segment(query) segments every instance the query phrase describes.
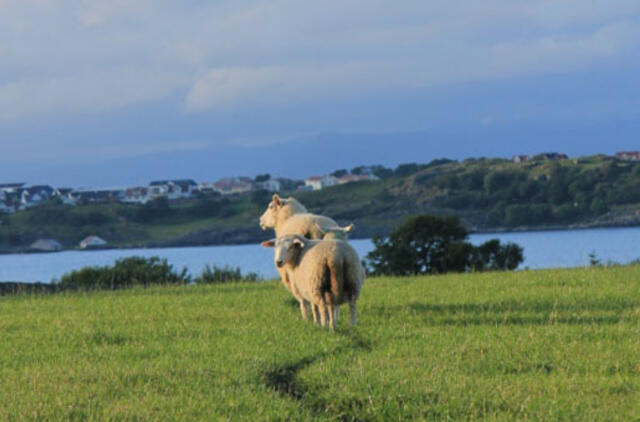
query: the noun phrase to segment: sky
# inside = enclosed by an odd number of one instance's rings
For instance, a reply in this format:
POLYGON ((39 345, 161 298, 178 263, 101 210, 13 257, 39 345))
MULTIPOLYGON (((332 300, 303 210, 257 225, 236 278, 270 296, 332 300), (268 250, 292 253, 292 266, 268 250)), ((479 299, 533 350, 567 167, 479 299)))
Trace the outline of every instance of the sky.
POLYGON ((408 162, 426 162, 437 158, 500 157, 549 151, 564 152, 572 156, 640 149, 640 2, 636 0, 407 0, 402 2, 371 0, 304 2, 288 0, 183 1, 145 0, 0 0, 0 183, 16 181, 80 187, 101 187, 145 184, 154 179, 187 178, 208 182, 226 176, 269 174, 288 177, 304 177, 367 164, 397 165, 408 162))

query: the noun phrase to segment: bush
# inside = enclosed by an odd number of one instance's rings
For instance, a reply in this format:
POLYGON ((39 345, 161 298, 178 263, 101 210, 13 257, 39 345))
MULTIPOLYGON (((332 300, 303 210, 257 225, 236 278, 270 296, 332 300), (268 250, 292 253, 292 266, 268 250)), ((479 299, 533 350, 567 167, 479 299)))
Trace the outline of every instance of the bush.
POLYGON ((195 283, 201 284, 199 283, 210 284, 215 283, 238 282, 243 281, 254 282, 260 280, 258 274, 251 272, 243 275, 239 267, 235 268, 235 269, 229 266, 222 267, 212 266, 206 265, 200 276, 195 279, 195 283))
POLYGON ((474 271, 497 270, 515 270, 523 260, 523 248, 516 244, 510 242, 503 246, 498 239, 492 239, 475 248, 471 253, 471 269, 474 271))
POLYGON ((173 266, 168 264, 167 260, 156 257, 147 258, 141 257, 130 257, 117 260, 113 266, 93 267, 88 267, 65 274, 60 278, 59 285, 64 289, 83 289, 92 290, 117 289, 138 286, 144 286, 174 284, 185 284, 191 281, 186 268, 179 273, 174 270, 173 266))
POLYGON ((368 272, 375 275, 397 275, 401 276, 453 272, 493 270, 513 270, 523 261, 522 248, 512 243, 502 246, 498 240, 492 240, 478 247, 466 242, 467 232, 456 216, 441 217, 423 215, 410 218, 402 225, 393 230, 388 238, 373 238, 375 249, 368 254, 365 260, 365 266, 368 272))

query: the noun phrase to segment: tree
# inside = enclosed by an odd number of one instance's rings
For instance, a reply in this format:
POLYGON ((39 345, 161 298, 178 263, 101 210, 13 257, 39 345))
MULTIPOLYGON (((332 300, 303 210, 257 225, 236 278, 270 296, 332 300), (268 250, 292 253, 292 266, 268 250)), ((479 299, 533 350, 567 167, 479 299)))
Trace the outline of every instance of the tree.
POLYGON ((331 173, 331 175, 337 178, 340 178, 348 174, 347 170, 345 169, 340 169, 331 173))
POLYGON ((446 267, 452 263, 444 260, 448 249, 453 244, 462 242, 467 236, 466 230, 460 223, 457 217, 452 216, 441 218, 434 216, 423 215, 409 218, 404 224, 396 228, 387 239, 374 238, 375 249, 367 255, 368 262, 375 274, 409 275, 444 272, 451 269, 446 267))
POLYGON ((397 166, 393 174, 398 177, 406 177, 411 175, 421 170, 424 166, 419 165, 416 163, 405 163, 397 166))
POLYGON ((477 247, 466 241, 467 231, 456 216, 448 216, 443 218, 427 215, 421 215, 410 218, 402 225, 393 230, 388 238, 374 237, 374 250, 367 255, 365 264, 369 272, 375 275, 385 274, 401 276, 453 272, 515 269, 523 261, 522 248, 512 243, 502 246, 498 240, 493 240, 477 247))
POLYGON ((591 202, 590 207, 590 211, 595 215, 599 215, 603 214, 608 211, 607 210, 607 206, 605 202, 600 198, 596 197, 591 202))
POLYGON ((492 172, 487 174, 484 178, 483 182, 484 190, 489 194, 494 194, 506 188, 509 184, 513 175, 505 172, 492 172))
POLYGON ((523 260, 523 248, 514 243, 508 243, 503 246, 498 239, 492 239, 476 247, 472 252, 472 256, 471 267, 473 271, 498 270, 514 270, 523 260))
POLYGON ((270 174, 266 173, 265 174, 261 174, 256 176, 253 180, 257 183, 264 182, 268 180, 270 180, 271 177, 270 174))

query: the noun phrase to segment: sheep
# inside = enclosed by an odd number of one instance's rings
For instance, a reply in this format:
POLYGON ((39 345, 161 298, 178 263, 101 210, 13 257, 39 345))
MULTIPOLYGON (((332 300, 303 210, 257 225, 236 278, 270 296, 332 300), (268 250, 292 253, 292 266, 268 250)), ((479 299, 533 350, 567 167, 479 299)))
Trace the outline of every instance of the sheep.
MULTIPOLYGON (((273 228, 277 237, 285 235, 300 235, 312 239, 320 239, 324 237, 346 240, 347 234, 353 230, 355 225, 351 224, 345 227, 341 227, 333 220, 324 216, 308 213, 306 208, 298 201, 292 197, 286 198, 281 198, 275 193, 265 212, 260 216, 260 226, 264 231, 273 228)), ((283 284, 287 290, 291 291, 291 285, 283 271, 277 268, 283 284)), ((308 315, 307 309, 309 304, 301 300, 300 305, 303 318, 307 319, 308 315)), ((314 321, 318 323, 317 316, 317 309, 313 310, 314 321)))
POLYGON ((330 230, 333 234, 330 236, 337 237, 346 238, 347 234, 353 230, 354 224, 345 227, 341 227, 332 219, 324 216, 308 213, 307 209, 299 202, 295 199, 291 197, 287 198, 281 198, 275 193, 265 212, 260 216, 260 226, 264 231, 273 228, 277 237, 288 235, 301 235, 309 239, 321 239, 330 230))
POLYGON ((355 325, 357 321, 356 303, 364 283, 365 273, 357 253, 346 241, 330 239, 316 240, 311 240, 299 235, 287 235, 261 243, 265 247, 275 247, 274 262, 277 268, 281 269, 290 286, 290 290, 299 302, 304 316, 306 310, 304 305, 305 301, 313 304, 314 321, 318 319, 318 313, 322 327, 327 325, 327 315, 331 329, 335 329, 337 313, 339 306, 345 303, 349 303, 351 318, 351 325, 355 325))

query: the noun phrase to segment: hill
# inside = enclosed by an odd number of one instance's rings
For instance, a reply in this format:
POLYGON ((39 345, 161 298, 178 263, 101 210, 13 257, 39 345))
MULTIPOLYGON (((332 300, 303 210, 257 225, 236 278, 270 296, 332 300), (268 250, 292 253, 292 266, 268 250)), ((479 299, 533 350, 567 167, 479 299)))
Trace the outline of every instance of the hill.
POLYGON ((0 419, 77 419, 208 420, 217 419, 270 420, 449 420, 485 418, 495 420, 633 420, 640 417, 640 368, 637 358, 640 335, 640 316, 638 307, 640 266, 452 275, 400 279, 377 278, 367 280, 359 305, 359 326, 348 329, 345 313, 335 334, 302 321, 295 303, 278 282, 201 286, 165 287, 108 292, 0 298, 0 331, 4 334, 0 348, 0 419))
MULTIPOLYGON (((423 213, 439 215, 454 214, 459 216, 470 231, 493 231, 640 225, 640 163, 621 161, 613 157, 599 156, 557 160, 542 155, 524 163, 516 163, 503 159, 470 159, 460 162, 443 159, 426 164, 404 164, 395 169, 382 169, 383 180, 358 182, 335 186, 312 192, 284 193, 294 195, 313 212, 331 216, 344 225, 353 222, 357 225, 354 237, 368 237, 378 234, 386 234, 408 216, 423 213)), ((267 191, 256 191, 245 195, 222 197, 203 196, 199 199, 177 203, 158 200, 145 205, 105 204, 90 204, 69 208, 53 203, 0 218, 0 250, 9 251, 23 250, 39 237, 54 237, 66 248, 74 248, 85 236, 96 235, 108 240, 113 247, 181 246, 257 242, 272 234, 260 232, 257 220, 271 198, 267 191)))

